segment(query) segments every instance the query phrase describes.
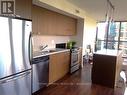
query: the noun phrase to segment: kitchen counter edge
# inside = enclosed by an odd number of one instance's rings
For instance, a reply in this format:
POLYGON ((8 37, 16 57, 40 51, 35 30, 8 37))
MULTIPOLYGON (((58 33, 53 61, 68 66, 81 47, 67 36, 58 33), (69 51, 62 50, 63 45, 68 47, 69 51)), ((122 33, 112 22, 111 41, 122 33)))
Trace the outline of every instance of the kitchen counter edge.
POLYGON ((59 53, 70 51, 70 49, 61 49, 61 50, 53 52, 45 53, 47 54, 41 54, 39 51, 37 55, 37 51, 35 55, 35 52, 33 52, 33 58, 36 58, 46 56, 59 53))

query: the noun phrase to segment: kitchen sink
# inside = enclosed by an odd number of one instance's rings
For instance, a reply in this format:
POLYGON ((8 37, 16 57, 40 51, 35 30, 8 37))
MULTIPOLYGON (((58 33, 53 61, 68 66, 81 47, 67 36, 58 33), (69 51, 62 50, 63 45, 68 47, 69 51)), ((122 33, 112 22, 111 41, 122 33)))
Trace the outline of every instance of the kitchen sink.
POLYGON ((55 49, 43 50, 39 52, 43 55, 44 54, 52 53, 57 52, 58 52, 64 49, 60 49, 56 48, 58 49, 55 49))
POLYGON ((56 50, 49 50, 49 52, 56 52, 56 50))
POLYGON ((41 51, 42 54, 45 54, 49 53, 56 52, 56 50, 44 50, 46 51, 41 51))
POLYGON ((54 48, 56 49, 50 49, 37 51, 33 53, 33 57, 36 58, 38 56, 43 56, 52 54, 56 53, 60 53, 58 52, 62 51, 66 49, 54 48))

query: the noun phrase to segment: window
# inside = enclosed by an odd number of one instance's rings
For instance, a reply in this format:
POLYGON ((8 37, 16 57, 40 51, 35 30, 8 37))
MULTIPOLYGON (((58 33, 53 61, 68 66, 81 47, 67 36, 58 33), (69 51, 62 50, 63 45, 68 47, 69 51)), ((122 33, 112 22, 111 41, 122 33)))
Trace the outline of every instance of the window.
POLYGON ((118 22, 108 23, 108 24, 104 22, 99 22, 97 28, 98 26, 97 30, 98 28, 97 32, 97 36, 96 40, 97 38, 96 45, 96 50, 108 49, 112 49, 119 50, 127 49, 127 22, 118 22))

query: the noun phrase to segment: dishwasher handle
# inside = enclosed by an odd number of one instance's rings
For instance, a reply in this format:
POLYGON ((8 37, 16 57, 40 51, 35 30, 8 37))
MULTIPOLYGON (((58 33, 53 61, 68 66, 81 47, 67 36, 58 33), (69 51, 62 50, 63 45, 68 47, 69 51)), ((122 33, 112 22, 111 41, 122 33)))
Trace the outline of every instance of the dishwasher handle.
POLYGON ((32 64, 37 64, 41 62, 44 63, 42 62, 46 63, 44 62, 49 62, 49 56, 44 56, 36 58, 35 57, 32 61, 32 64))

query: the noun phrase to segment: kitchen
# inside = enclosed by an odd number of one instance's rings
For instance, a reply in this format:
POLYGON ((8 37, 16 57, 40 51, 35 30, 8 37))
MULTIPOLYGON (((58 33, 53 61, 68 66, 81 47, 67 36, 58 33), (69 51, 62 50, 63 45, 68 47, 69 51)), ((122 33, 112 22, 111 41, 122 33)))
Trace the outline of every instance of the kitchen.
MULTIPOLYGON (((73 59, 79 58, 75 61, 81 64, 77 64, 75 68, 72 64, 73 69, 72 72, 79 69, 81 67, 83 67, 83 56, 85 52, 86 45, 90 44, 90 41, 92 43, 92 47, 94 50, 94 45, 96 30, 96 21, 93 19, 81 9, 65 1, 61 2, 61 6, 53 1, 39 0, 41 1, 34 0, 32 5, 31 6, 32 0, 23 1, 19 1, 15 0, 15 10, 16 18, 11 18, 9 24, 10 22, 10 31, 12 31, 14 27, 12 23, 14 19, 25 18, 22 23, 26 20, 27 21, 32 19, 32 32, 32 36, 31 33, 27 34, 31 36, 28 40, 28 37, 27 40, 32 41, 32 49, 30 43, 26 48, 30 47, 33 51, 32 56, 33 56, 31 68, 27 69, 31 71, 25 74, 28 75, 32 74, 32 77, 27 80, 27 81, 33 79, 30 85, 29 83, 29 87, 25 86, 30 90, 25 91, 24 95, 30 95, 31 92, 34 93, 38 92, 39 90, 44 88, 46 86, 44 85, 49 86, 57 81, 58 81, 63 78, 66 74, 70 72, 70 65, 72 61, 72 54, 76 54, 73 59), (73 47, 66 48, 67 47, 67 43, 71 43, 71 41, 77 42, 76 43, 74 47, 76 48, 72 49, 71 50, 71 54, 69 49, 73 47), (57 48, 62 47, 62 49, 56 49, 57 46, 57 48), (91 35, 89 38, 86 36, 91 35), (66 29, 69 32, 65 32, 66 29), (65 7, 62 7, 62 3, 63 5, 65 7), (84 28, 86 32, 84 32, 84 28), (84 19, 85 16, 85 21, 84 19)), ((23 89, 13 89, 14 92, 9 92, 14 94, 11 95, 22 95, 22 94, 18 93, 23 91, 23 89)), ((0 95, 8 95, 7 88, 5 91, 1 90, 0 91, 0 95)), ((10 48, 15 47, 15 49, 19 48, 19 51, 21 51, 21 47, 24 47, 19 45, 19 47, 15 46, 15 45, 10 48)), ((2 40, 7 40, 1 36, 1 43, 3 43, 2 40)), ((15 42, 15 39, 12 39, 12 43, 16 43, 17 44, 19 42, 15 42)), ((18 87, 13 84, 10 85, 15 87, 18 87)), ((14 38, 10 36, 14 34, 9 34, 11 39, 12 38, 14 38)), ((31 26, 31 25, 25 25, 27 26, 23 26, 21 27, 31 26)), ((23 88, 23 86, 19 86, 19 88, 23 88)), ((29 55, 27 53, 27 60, 29 55)), ((2 55, 3 54, 5 53, 1 51, 2 55)), ((20 35, 19 39, 21 43, 20 35)), ((5 85, 5 89, 6 87, 8 85, 5 85)), ((12 58, 14 60, 12 61, 16 60, 12 58)), ((6 47, 4 50, 5 51, 6 47)), ((73 72, 72 75, 73 77, 73 72)), ((3 83, 5 82, 0 82, 3 83)))
MULTIPOLYGON (((82 53, 82 49, 83 33, 83 27, 82 27, 84 23, 83 23, 82 19, 77 20, 77 19, 64 15, 46 9, 38 6, 37 5, 33 5, 33 11, 32 15, 33 19, 32 18, 33 24, 33 51, 34 49, 33 55, 34 59, 33 63, 35 63, 35 65, 33 65, 33 76, 35 75, 35 79, 32 81, 37 81, 36 77, 37 73, 35 74, 34 75, 35 72, 39 72, 38 75, 39 77, 40 73, 43 78, 43 76, 47 78, 43 80, 42 79, 42 84, 43 86, 40 86, 41 88, 33 86, 34 93, 40 89, 44 86, 43 83, 46 83, 46 85, 52 84, 57 81, 63 77, 69 72, 71 73, 79 69, 80 66, 82 62, 82 56, 81 51, 82 53), (38 67, 42 66, 40 65, 42 64, 38 62, 38 64, 36 64, 35 60, 44 60, 43 58, 41 59, 38 58, 38 55, 41 56, 40 52, 45 54, 48 55, 43 57, 47 57, 48 60, 47 65, 48 63, 47 70, 47 77, 46 77, 46 73, 40 72, 42 70, 38 70, 38 67), (71 47, 70 45, 74 43, 76 43, 76 45, 71 47), (69 48, 70 50, 71 48, 71 54, 70 52, 69 48), (70 61, 71 63, 71 67, 70 66, 70 61), (70 71, 69 68, 70 68, 72 69, 70 71), (80 59, 79 61, 79 57, 81 57, 80 59), (80 40, 77 39, 81 38, 80 39, 80 40), (44 52, 49 52, 47 53, 44 52)), ((41 82, 39 83, 35 83, 41 85, 41 82)))

